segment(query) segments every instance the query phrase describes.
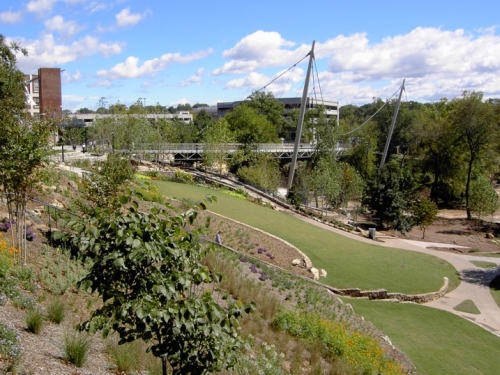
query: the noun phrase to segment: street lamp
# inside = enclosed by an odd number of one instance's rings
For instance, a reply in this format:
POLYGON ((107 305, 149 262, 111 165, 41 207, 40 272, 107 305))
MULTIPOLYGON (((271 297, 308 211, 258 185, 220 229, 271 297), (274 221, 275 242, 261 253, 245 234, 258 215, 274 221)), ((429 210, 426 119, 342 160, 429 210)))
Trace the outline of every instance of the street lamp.
POLYGON ((62 159, 62 163, 66 162, 65 161, 64 152, 64 137, 61 137, 61 143, 62 159))
POLYGON ((112 138, 112 143, 111 141, 112 145, 111 143, 112 149, 112 153, 114 153, 114 131, 111 132, 112 138))

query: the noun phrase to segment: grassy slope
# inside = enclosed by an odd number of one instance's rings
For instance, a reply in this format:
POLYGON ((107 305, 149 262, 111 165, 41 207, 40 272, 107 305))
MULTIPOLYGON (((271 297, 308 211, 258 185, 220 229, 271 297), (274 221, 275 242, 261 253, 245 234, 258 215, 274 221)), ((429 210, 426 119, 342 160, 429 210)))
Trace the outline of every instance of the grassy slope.
POLYGON ((471 323, 460 317, 443 311, 423 306, 411 304, 399 304, 358 300, 344 299, 345 303, 350 303, 356 313, 365 317, 390 337, 393 343, 410 357, 419 370, 426 375, 466 375, 483 374, 493 375, 499 373, 500 357, 500 338, 471 323))
POLYGON ((322 229, 280 212, 274 211, 216 191, 183 184, 155 181, 162 193, 168 196, 199 201, 207 194, 216 195, 219 203, 208 206, 210 210, 266 231, 286 240, 307 254, 316 267, 325 269, 328 273, 328 277, 322 281, 337 288, 356 287, 366 290, 383 288, 391 292, 399 292, 413 294, 437 291, 442 285, 444 275, 449 278, 453 288, 459 283, 455 269, 448 263, 438 258, 423 254, 371 245, 350 239, 322 229))

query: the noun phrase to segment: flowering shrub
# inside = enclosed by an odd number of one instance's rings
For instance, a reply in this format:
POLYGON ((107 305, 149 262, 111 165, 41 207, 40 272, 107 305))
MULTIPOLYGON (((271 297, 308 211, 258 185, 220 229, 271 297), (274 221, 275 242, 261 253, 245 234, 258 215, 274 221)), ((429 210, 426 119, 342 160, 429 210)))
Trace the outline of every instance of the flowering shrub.
POLYGON ((9 371, 16 363, 21 355, 22 349, 21 345, 19 343, 19 335, 13 326, 8 326, 0 323, 0 363, 7 363, 8 367, 6 370, 9 371))
POLYGON ((270 279, 270 278, 264 271, 260 271, 259 281, 260 279, 260 281, 264 281, 268 279, 270 279))
POLYGON ((36 239, 36 235, 34 233, 32 229, 28 229, 25 234, 26 238, 26 240, 30 241, 34 241, 32 240, 36 239))
POLYGON ((255 264, 251 264, 250 267, 249 267, 252 273, 259 273, 260 270, 258 268, 255 264))
POLYGON ((302 314, 297 311, 288 311, 282 310, 275 317, 272 323, 273 327, 281 331, 284 331, 293 336, 303 339, 321 342, 324 353, 331 358, 339 357, 345 359, 356 368, 361 369, 363 374, 375 374, 398 375, 403 374, 403 370, 399 364, 386 358, 383 350, 377 342, 369 336, 356 332, 351 331, 343 324, 326 319, 315 313, 302 314))
POLYGON ((7 232, 11 227, 11 222, 4 222, 4 221, 0 223, 0 231, 3 232, 7 232))
POLYGON ((266 256, 270 258, 272 260, 276 259, 275 258, 271 253, 266 253, 266 256))
POLYGON ((258 254, 261 254, 267 252, 267 249, 263 248, 258 248, 258 254))
POLYGON ((15 261, 15 255, 21 251, 13 247, 9 247, 7 241, 3 237, 3 235, 0 231, 0 283, 5 279, 10 268, 14 265, 15 261))

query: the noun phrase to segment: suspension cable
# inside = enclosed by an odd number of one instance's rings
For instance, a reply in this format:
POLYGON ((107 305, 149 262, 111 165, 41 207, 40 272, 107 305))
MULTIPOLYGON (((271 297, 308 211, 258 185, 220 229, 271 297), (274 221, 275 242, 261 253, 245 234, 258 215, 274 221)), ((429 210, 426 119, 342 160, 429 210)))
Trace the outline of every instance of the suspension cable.
POLYGON ((352 133, 358 130, 359 129, 374 118, 389 102, 389 100, 393 98, 398 92, 402 87, 403 86, 400 86, 391 97, 389 97, 382 107, 379 108, 373 115, 369 117, 366 121, 356 128, 348 132, 341 134, 337 135, 340 136, 344 136, 352 133))
MULTIPOLYGON (((260 89, 255 91, 259 92, 263 90, 268 86, 285 74, 296 67, 296 65, 300 64, 303 60, 309 56, 309 53, 306 55, 299 61, 293 65, 281 74, 276 77, 267 84, 260 89)), ((250 95, 246 98, 246 99, 250 98, 250 95)))

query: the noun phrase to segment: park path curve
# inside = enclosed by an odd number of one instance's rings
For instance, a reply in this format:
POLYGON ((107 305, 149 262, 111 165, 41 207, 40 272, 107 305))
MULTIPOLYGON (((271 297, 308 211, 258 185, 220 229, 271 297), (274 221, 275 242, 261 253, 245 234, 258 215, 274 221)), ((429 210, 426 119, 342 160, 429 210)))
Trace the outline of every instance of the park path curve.
POLYGON ((500 308, 494 300, 490 292, 489 284, 500 272, 500 258, 485 257, 454 253, 432 249, 428 247, 440 247, 453 248, 458 246, 420 241, 407 240, 385 235, 377 235, 377 241, 365 237, 338 229, 319 221, 288 211, 288 214, 325 229, 350 238, 375 245, 425 253, 446 260, 460 273, 461 281, 459 286, 441 298, 422 305, 447 311, 469 320, 500 337, 500 308), (472 300, 480 312, 479 314, 472 314, 454 310, 455 307, 465 300, 472 300), (474 265, 471 261, 484 261, 497 264, 496 268, 481 268, 474 265))

